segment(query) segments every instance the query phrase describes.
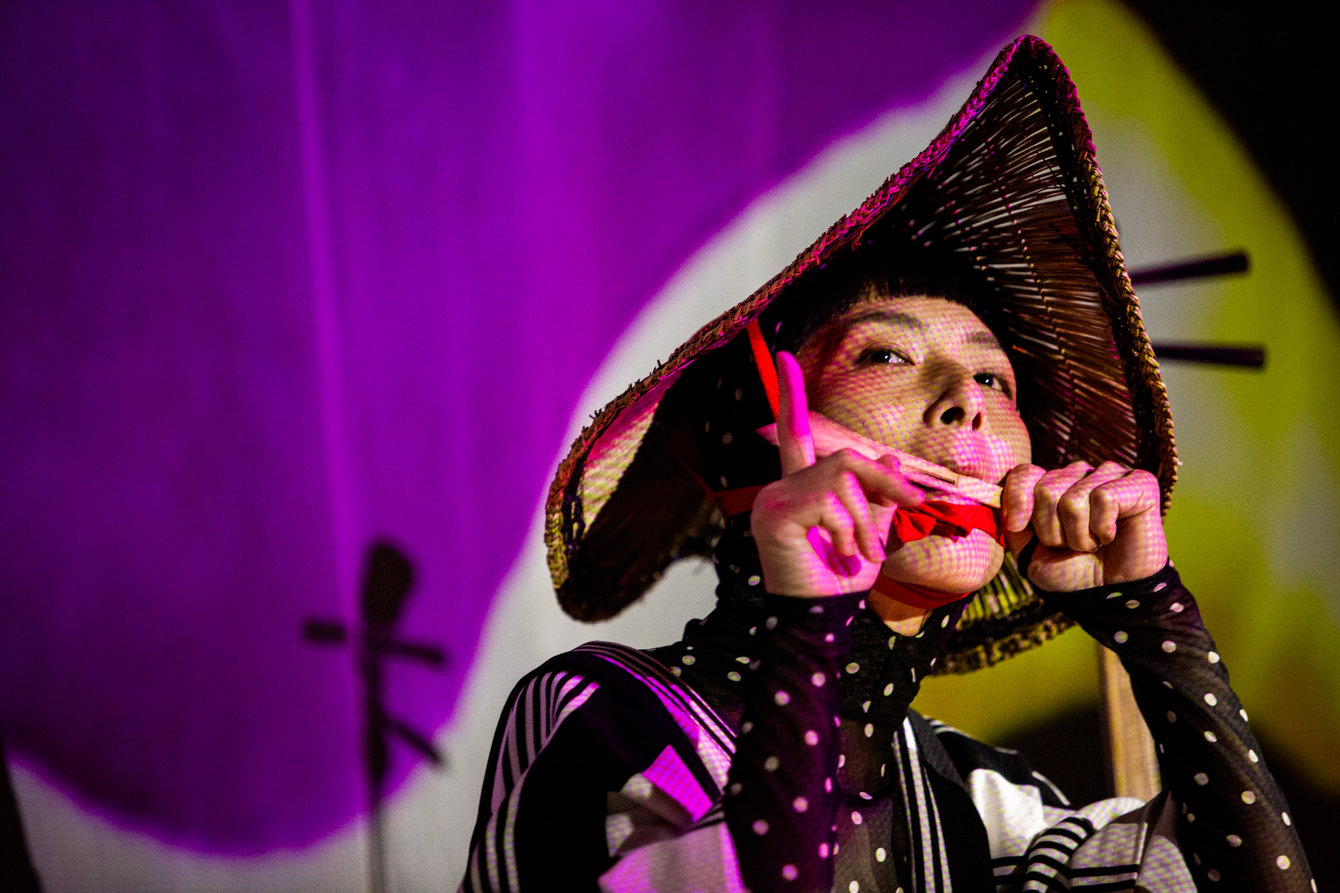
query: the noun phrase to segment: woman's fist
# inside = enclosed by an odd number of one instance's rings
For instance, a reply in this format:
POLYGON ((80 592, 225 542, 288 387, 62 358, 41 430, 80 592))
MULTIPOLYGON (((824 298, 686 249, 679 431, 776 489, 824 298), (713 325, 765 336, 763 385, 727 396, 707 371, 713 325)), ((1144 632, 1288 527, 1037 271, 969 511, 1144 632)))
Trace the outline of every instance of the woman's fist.
POLYGON ((1115 462, 1106 462, 1096 468, 1077 461, 1063 468, 1049 471, 1033 465, 1020 465, 1008 473, 1003 483, 1001 511, 1010 550, 1017 555, 1034 536, 1038 541, 1026 571, 1030 580, 1042 589, 1055 592, 1069 591, 1141 579, 1157 573, 1167 563, 1167 547, 1160 510, 1160 493, 1157 479, 1147 471, 1129 469, 1115 462))

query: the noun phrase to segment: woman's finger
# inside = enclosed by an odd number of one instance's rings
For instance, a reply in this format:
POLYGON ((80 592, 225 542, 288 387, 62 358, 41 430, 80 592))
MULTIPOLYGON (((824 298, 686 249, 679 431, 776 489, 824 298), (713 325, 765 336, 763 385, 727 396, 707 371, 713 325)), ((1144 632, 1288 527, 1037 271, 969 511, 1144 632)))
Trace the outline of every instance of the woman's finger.
POLYGON ((1106 462, 1078 480, 1061 496, 1057 508, 1058 519, 1062 529, 1065 545, 1073 551, 1093 552, 1114 538, 1116 514, 1109 512, 1109 490, 1097 490, 1102 486, 1123 477, 1127 472, 1126 468, 1114 462, 1106 462))
POLYGON ((1158 511, 1160 496, 1157 479, 1145 470, 1126 470, 1123 474, 1097 487, 1092 500, 1094 519, 1091 523, 1115 530, 1118 521, 1151 511, 1158 511))
POLYGON ((869 525, 868 504, 863 504, 863 500, 844 499, 840 487, 827 493, 822 512, 816 520, 816 526, 827 531, 833 547, 839 556, 844 559, 855 557, 860 549, 860 527, 869 525))
POLYGON ((1059 507, 1063 495, 1078 481, 1092 470, 1092 466, 1084 462, 1075 462, 1062 468, 1046 472, 1035 485, 1033 496, 1032 528, 1042 545, 1057 548, 1066 548, 1065 533, 1061 523, 1059 507))
POLYGON ((1001 511, 1006 530, 1011 533, 1020 533, 1028 528, 1034 510, 1034 493, 1036 485, 1045 473, 1044 469, 1037 465, 1026 464, 1017 466, 1008 473, 1002 484, 1001 511))
POLYGON ((854 545, 867 560, 876 563, 883 563, 885 556, 883 540, 887 538, 887 532, 878 532, 872 515, 871 502, 863 485, 854 472, 846 471, 840 475, 832 491, 853 523, 854 545))
POLYGON ((813 465, 816 460, 814 442, 810 424, 803 374, 794 355, 780 350, 776 356, 779 385, 778 445, 782 472, 783 476, 813 465))

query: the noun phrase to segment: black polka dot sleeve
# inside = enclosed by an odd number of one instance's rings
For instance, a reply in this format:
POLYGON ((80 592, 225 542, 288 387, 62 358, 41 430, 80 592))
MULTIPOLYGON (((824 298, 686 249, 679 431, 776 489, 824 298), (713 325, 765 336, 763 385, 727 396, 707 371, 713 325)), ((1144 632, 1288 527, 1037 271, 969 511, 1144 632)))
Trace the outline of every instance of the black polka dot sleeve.
POLYGON ((1064 611, 1104 645, 1116 652, 1130 675, 1137 702, 1155 740, 1164 785, 1180 804, 1179 842, 1188 864, 1202 889, 1303 891, 1316 889, 1283 796, 1270 773, 1248 723, 1248 715, 1231 688, 1226 667, 1203 624, 1195 601, 1170 565, 1154 577, 1132 583, 1077 592, 1044 595, 1048 603, 1064 611))
POLYGON ((724 803, 726 819, 735 846, 744 883, 754 892, 830 890, 833 874, 833 819, 837 805, 834 784, 839 747, 837 686, 840 663, 850 649, 852 618, 864 603, 861 595, 811 599, 768 595, 764 603, 766 619, 754 633, 758 641, 757 656, 746 681, 746 701, 724 803))

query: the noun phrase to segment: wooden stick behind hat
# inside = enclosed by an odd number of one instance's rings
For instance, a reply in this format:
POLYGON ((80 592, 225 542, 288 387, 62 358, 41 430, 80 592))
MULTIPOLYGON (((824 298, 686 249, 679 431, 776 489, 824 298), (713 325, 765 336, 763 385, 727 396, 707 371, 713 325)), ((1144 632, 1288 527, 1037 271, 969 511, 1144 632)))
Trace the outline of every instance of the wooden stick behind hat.
POLYGON ((1105 748, 1108 791, 1115 796, 1133 797, 1142 801, 1149 801, 1159 792, 1161 785, 1153 739, 1135 701, 1129 678, 1116 654, 1099 644, 1099 660, 1103 737, 1105 748))

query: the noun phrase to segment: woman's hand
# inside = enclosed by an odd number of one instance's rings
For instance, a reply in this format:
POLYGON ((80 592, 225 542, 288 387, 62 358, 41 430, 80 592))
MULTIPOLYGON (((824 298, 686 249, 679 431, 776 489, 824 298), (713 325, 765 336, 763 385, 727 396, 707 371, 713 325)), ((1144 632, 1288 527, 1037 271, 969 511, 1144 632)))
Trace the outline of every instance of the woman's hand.
POLYGON ((1020 465, 1008 473, 1003 483, 1001 513, 1010 550, 1017 555, 1034 536, 1038 542, 1026 570, 1029 580, 1046 591, 1063 592, 1142 579, 1158 572, 1167 563, 1167 546, 1160 509, 1160 492, 1157 480, 1150 472, 1129 469, 1115 462, 1106 462, 1096 468, 1078 461, 1058 470, 1047 471, 1035 465, 1020 465))
POLYGON ((896 458, 888 455, 875 462, 848 448, 816 460, 802 372, 794 356, 781 351, 777 355, 781 411, 777 426, 782 478, 762 489, 755 500, 750 523, 761 561, 765 587, 770 593, 797 596, 828 596, 871 589, 885 558, 885 544, 895 507, 921 504, 923 492, 902 478, 896 458))

